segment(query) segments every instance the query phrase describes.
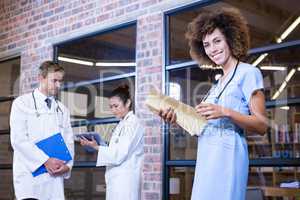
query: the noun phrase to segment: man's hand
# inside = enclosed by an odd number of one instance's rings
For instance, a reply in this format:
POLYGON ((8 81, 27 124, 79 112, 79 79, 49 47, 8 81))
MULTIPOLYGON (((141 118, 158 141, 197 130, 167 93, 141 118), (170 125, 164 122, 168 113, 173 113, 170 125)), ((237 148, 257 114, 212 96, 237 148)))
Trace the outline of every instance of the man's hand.
POLYGON ((65 165, 65 162, 61 160, 54 158, 49 158, 44 164, 47 170, 50 175, 54 175, 55 171, 59 169, 60 168, 65 165))
POLYGON ((62 165, 61 167, 56 170, 55 170, 53 175, 56 176, 60 176, 68 172, 69 170, 70 172, 70 168, 66 165, 62 165))

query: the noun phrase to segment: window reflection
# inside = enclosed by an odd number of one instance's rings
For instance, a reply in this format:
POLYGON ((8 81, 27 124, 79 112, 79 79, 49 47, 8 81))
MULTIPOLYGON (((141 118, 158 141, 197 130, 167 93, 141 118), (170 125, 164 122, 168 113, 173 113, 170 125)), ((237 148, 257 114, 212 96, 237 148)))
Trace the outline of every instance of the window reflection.
POLYGON ((181 96, 181 88, 179 84, 178 83, 174 83, 173 82, 169 83, 169 96, 177 100, 180 100, 181 99, 180 94, 181 96))
POLYGON ((135 77, 130 77, 128 78, 120 79, 112 81, 108 81, 97 84, 93 84, 85 85, 73 88, 65 88, 60 94, 60 98, 63 103, 69 108, 71 115, 71 121, 78 121, 90 119, 98 119, 103 118, 114 117, 110 110, 109 105, 109 99, 108 97, 111 91, 117 87, 117 86, 126 84, 129 86, 131 94, 131 98, 134 99, 135 89, 135 77))
POLYGON ((106 190, 104 174, 105 172, 105 168, 76 168, 72 170, 72 175, 70 179, 65 180, 65 193, 66 199, 71 199, 71 200, 75 199, 88 200, 94 199, 101 200, 105 200, 105 188, 106 190))
MULTIPOLYGON (((258 66, 261 70, 263 75, 266 99, 269 100, 275 100, 291 98, 300 97, 300 69, 299 71, 300 61, 299 56, 297 56, 300 49, 300 46, 291 47, 271 52, 260 62, 258 66)), ((255 61, 260 55, 251 55, 247 57, 247 62, 251 63, 255 61)))
POLYGON ((135 72, 135 59, 136 37, 136 25, 130 25, 128 27, 110 31, 110 32, 100 34, 93 36, 87 37, 63 44, 58 46, 58 58, 59 64, 65 68, 66 74, 65 80, 66 84, 70 84, 82 81, 92 80, 110 77, 112 76, 135 72))

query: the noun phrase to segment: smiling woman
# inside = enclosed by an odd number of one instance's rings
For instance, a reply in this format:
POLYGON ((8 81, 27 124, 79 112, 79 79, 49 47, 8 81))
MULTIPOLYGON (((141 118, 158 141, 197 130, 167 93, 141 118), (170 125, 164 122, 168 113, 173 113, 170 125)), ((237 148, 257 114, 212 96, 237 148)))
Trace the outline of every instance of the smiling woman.
MULTIPOLYGON (((262 76, 259 70, 251 65, 240 61, 246 55, 249 45, 248 29, 245 21, 238 10, 234 9, 224 8, 225 9, 215 10, 210 12, 204 11, 190 23, 186 35, 189 42, 191 56, 201 65, 221 66, 224 74, 222 78, 212 86, 208 93, 196 107, 197 112, 208 120, 208 124, 201 134, 198 138, 198 146, 196 167, 191 200, 206 199, 241 200, 245 199, 245 195, 247 183, 249 161, 248 156, 246 138, 246 134, 250 132, 255 132, 263 135, 267 127, 264 115, 265 111, 265 105, 263 89, 263 81, 262 76)), ((176 122, 176 115, 173 110, 167 109, 160 112, 161 117, 168 122, 176 122)))

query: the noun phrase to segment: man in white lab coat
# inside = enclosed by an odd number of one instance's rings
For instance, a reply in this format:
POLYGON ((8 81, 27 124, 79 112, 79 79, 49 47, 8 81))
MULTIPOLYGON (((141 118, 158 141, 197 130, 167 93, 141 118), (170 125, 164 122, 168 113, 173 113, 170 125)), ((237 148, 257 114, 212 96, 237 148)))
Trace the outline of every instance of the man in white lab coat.
POLYGON ((69 178, 73 163, 73 159, 67 162, 54 158, 48 156, 36 146, 36 143, 57 133, 61 133, 72 158, 74 158, 74 143, 73 134, 70 123, 70 115, 68 109, 60 102, 55 98, 59 90, 64 74, 64 68, 51 61, 45 61, 40 65, 38 74, 39 86, 31 92, 23 95, 14 100, 12 106, 10 119, 11 139, 11 143, 14 150, 13 165, 13 178, 16 200, 30 199, 47 200, 64 200, 64 178, 69 178), (34 177, 32 173, 44 164, 47 172, 34 177))

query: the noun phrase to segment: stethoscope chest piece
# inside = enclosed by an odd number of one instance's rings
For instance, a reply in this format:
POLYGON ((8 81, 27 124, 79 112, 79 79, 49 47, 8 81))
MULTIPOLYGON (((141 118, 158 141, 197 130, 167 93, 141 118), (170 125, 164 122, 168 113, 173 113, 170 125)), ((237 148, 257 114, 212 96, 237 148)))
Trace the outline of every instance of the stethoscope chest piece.
POLYGON ((36 111, 36 117, 39 118, 40 117, 40 113, 36 111))

